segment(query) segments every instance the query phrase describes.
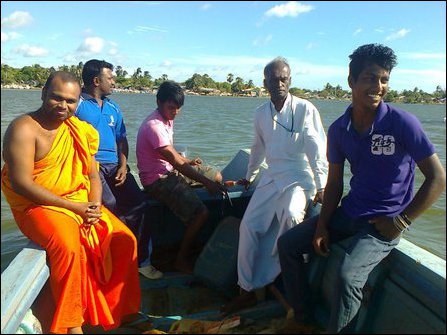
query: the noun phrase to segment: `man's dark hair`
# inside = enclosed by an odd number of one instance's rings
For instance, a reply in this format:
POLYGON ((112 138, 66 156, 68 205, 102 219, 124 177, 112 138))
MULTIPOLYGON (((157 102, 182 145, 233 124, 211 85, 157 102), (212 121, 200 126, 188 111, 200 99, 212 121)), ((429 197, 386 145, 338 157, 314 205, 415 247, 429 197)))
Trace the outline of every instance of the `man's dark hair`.
POLYGON ((351 77, 356 81, 359 75, 365 67, 371 64, 376 64, 385 69, 389 72, 397 65, 397 58, 392 49, 383 45, 379 44, 369 44, 358 47, 349 57, 351 60, 349 64, 349 72, 351 77))
POLYGON ((161 102, 162 103, 169 101, 176 103, 178 107, 179 107, 183 106, 184 100, 184 94, 183 90, 178 83, 169 80, 164 82, 160 85, 156 96, 157 100, 161 102))
POLYGON ((48 89, 52 82, 56 77, 61 79, 64 82, 72 82, 77 83, 80 87, 80 83, 79 80, 73 73, 62 71, 55 71, 50 74, 45 83, 44 88, 44 89, 48 89))
POLYGON ((102 60, 93 59, 86 62, 83 67, 82 73, 82 77, 84 85, 84 86, 88 86, 94 83, 93 82, 94 77, 98 77, 100 75, 101 71, 103 68, 107 68, 113 71, 113 65, 103 60, 102 60))

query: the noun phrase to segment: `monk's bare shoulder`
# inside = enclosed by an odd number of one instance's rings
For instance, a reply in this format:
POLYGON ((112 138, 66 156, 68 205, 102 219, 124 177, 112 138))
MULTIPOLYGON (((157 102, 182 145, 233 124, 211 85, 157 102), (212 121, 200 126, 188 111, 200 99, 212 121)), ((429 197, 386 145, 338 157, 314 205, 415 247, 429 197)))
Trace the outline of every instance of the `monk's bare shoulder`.
POLYGON ((33 117, 29 114, 24 114, 19 116, 12 121, 7 128, 4 135, 3 142, 3 154, 7 154, 11 147, 19 147, 23 144, 30 141, 35 141, 39 130, 39 125, 33 117))

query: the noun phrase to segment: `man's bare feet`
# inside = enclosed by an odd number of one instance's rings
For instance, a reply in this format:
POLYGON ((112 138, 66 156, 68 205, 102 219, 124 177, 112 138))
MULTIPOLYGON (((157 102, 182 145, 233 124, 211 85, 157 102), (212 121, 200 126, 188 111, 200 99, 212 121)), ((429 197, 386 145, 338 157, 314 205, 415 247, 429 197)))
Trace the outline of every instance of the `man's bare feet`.
POLYGON ((83 332, 82 327, 71 327, 73 328, 68 328, 67 331, 68 334, 83 334, 83 332))
POLYGON ((235 298, 227 304, 222 307, 221 310, 221 314, 225 316, 226 315, 236 312, 245 308, 252 307, 256 305, 257 303, 257 299, 256 295, 254 291, 247 291, 241 290, 241 291, 240 295, 235 298))

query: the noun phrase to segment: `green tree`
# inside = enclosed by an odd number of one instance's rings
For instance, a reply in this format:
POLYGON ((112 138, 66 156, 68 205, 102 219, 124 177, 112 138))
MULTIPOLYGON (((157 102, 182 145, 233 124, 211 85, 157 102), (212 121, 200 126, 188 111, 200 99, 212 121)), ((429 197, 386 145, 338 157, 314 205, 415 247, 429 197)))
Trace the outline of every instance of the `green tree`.
POLYGON ((237 77, 235 81, 231 86, 232 92, 236 94, 241 94, 245 87, 243 79, 241 77, 237 77))

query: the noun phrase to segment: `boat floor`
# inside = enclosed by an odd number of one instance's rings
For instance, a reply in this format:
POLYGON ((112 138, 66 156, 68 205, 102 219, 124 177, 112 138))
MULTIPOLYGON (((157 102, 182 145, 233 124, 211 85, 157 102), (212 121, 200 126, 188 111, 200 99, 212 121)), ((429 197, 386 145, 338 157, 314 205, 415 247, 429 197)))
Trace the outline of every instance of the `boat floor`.
MULTIPOLYGON (((265 300, 250 308, 245 309, 224 318, 220 313, 220 307, 231 300, 238 292, 223 292, 206 286, 193 276, 174 272, 169 272, 164 274, 163 278, 156 280, 147 279, 141 276, 142 312, 151 317, 153 324, 153 329, 167 333, 174 322, 183 319, 189 319, 205 321, 220 321, 228 319, 234 316, 239 316, 241 324, 222 333, 233 334, 280 334, 285 324, 286 311, 277 300, 267 294, 265 300)), ((144 331, 126 327, 122 327, 109 331, 105 331, 100 327, 92 327, 88 326, 83 328, 86 333, 99 334, 116 334, 151 333, 151 329, 144 331)))

